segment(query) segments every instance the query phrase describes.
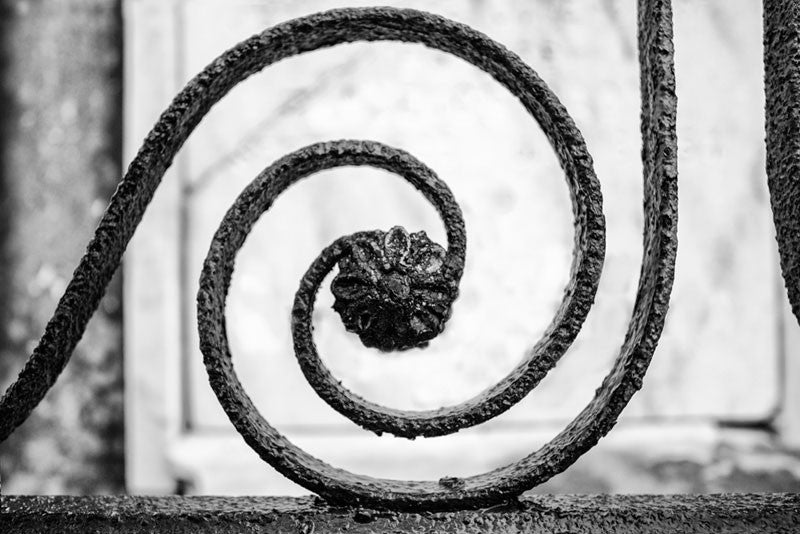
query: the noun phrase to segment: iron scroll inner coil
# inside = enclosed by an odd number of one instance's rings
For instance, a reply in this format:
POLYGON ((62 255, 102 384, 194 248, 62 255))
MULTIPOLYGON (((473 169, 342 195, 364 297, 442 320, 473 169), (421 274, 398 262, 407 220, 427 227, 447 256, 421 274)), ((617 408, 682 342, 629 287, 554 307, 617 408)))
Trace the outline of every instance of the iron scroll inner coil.
MULTIPOLYGON (((536 73, 515 55, 479 32, 444 18, 422 12, 390 8, 333 10, 284 23, 241 43, 218 58, 200 77, 209 94, 215 94, 215 81, 224 79, 226 89, 264 66, 288 56, 343 42, 389 40, 420 43, 456 55, 487 72, 514 94, 538 123, 554 148, 566 176, 572 198, 576 229, 571 281, 565 291, 565 299, 544 336, 550 350, 542 350, 542 341, 531 352, 541 356, 530 365, 518 367, 511 383, 503 381, 489 390, 489 396, 499 390, 501 399, 522 398, 555 363, 574 339, 593 301, 602 268, 605 246, 605 229, 600 188, 582 136, 560 102, 536 73)), ((524 491, 567 467, 581 453, 553 461, 562 451, 551 449, 561 441, 594 443, 599 435, 589 427, 584 435, 572 436, 579 428, 572 429, 538 451, 518 461, 486 473, 466 478, 459 484, 378 479, 335 468, 295 447, 264 420, 240 385, 225 346, 224 297, 233 270, 219 269, 222 257, 232 258, 240 245, 218 234, 207 259, 198 299, 198 326, 201 336, 201 346, 211 384, 224 410, 245 441, 266 461, 289 479, 332 501, 398 509, 448 509, 485 506, 501 502, 524 491)), ((410 416, 411 428, 396 417, 386 417, 372 430, 404 435, 442 435, 491 417, 491 403, 475 403, 477 415, 471 420, 450 419, 452 426, 434 425, 410 416)), ((254 201, 249 209, 267 209, 254 201)), ((288 163, 290 156, 274 164, 279 167, 288 163)))
MULTIPOLYGON (((347 42, 388 40, 419 43, 455 55, 483 69, 513 93, 540 125, 558 155, 569 181, 581 179, 577 189, 600 198, 588 152, 574 123, 553 93, 520 58, 479 32, 445 18, 413 10, 383 7, 333 10, 279 24, 240 43, 220 56, 188 83, 167 108, 147 136, 120 183, 39 342, 19 376, 0 398, 0 442, 6 439, 30 414, 62 372, 121 260, 123 254, 174 157, 209 110, 237 84, 271 64, 294 55, 347 42)), ((264 439, 273 430, 257 412, 243 391, 240 398, 226 397, 216 390, 224 407, 242 407, 227 413, 248 444, 287 477, 335 503, 400 510, 453 510, 486 506, 504 502, 567 468, 613 427, 619 415, 641 384, 663 329, 673 281, 677 246, 677 150, 673 31, 671 0, 639 1, 638 12, 640 75, 642 99, 642 151, 644 190, 644 233, 642 269, 629 327, 616 360, 589 404, 550 442, 524 458, 490 472, 447 483, 384 480, 356 475, 330 466, 297 449, 279 435, 264 439)), ((591 260, 589 270, 579 274, 579 281, 597 280, 602 263, 603 221, 601 212, 575 213, 588 222, 574 238, 592 245, 578 250, 591 260)), ((580 304, 588 310, 589 300, 580 304)))
MULTIPOLYGON (((427 411, 408 411, 386 407, 354 394, 333 375, 320 357, 313 339, 312 316, 317 293, 325 277, 343 256, 349 255, 351 244, 361 239, 359 235, 342 237, 323 250, 306 271, 297 291, 292 312, 292 330, 295 354, 306 379, 318 395, 334 409, 361 427, 379 434, 387 433, 406 438, 441 436, 482 423, 506 411, 533 389, 570 346, 562 340, 573 338, 581 326, 567 323, 576 306, 574 301, 590 291, 593 299, 596 285, 567 291, 549 329, 514 369, 500 381, 480 394, 457 405, 427 411), (556 333, 564 333, 560 339, 556 333)), ((460 210, 448 187, 429 169, 406 153, 374 142, 364 141, 346 141, 308 147, 265 170, 253 183, 253 189, 266 191, 266 182, 288 180, 277 171, 290 173, 293 166, 285 162, 300 159, 305 152, 316 154, 322 161, 316 169, 327 168, 328 164, 354 164, 357 160, 395 172, 407 180, 424 194, 442 216, 448 240, 448 247, 444 261, 444 269, 457 285, 463 272, 466 246, 465 229, 460 210)), ((572 270, 569 288, 575 288, 581 284, 576 275, 586 266, 580 265, 572 270)), ((252 222, 226 218, 224 225, 252 224, 252 222)), ((585 221, 576 218, 576 233, 581 233, 585 221)), ((572 199, 582 199, 581 192, 573 192, 572 199)), ((589 208, 601 213, 601 205, 589 208)), ((264 206, 268 201, 258 200, 264 206)))

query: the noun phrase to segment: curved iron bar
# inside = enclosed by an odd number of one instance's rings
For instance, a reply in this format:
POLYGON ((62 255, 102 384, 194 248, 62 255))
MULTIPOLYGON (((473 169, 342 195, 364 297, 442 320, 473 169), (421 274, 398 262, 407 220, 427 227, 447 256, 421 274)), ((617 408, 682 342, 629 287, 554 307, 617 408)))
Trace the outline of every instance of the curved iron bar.
MULTIPOLYGON (((270 64, 293 55, 344 42, 386 40, 417 42, 452 53, 486 70, 513 92, 536 118, 570 174, 570 165, 590 169, 591 158, 569 139, 558 138, 548 126, 555 122, 572 130, 574 125, 546 86, 519 58, 478 32, 438 16, 415 11, 386 8, 335 10, 287 22, 244 41, 218 58, 181 91, 150 132, 111 201, 40 342, 17 380, 0 400, 0 441, 24 420, 54 382, 81 335, 167 167, 184 142, 210 108, 237 83, 270 64), (518 80, 525 80, 530 86, 522 88, 518 80)), ((353 474, 332 467, 279 439, 265 440, 269 428, 254 409, 229 414, 247 442, 283 474, 334 502, 400 509, 435 510, 489 506, 509 499, 565 469, 609 431, 634 392, 638 390, 662 329, 671 288, 677 242, 677 182, 671 5, 669 0, 639 0, 639 43, 641 67, 643 156, 645 189, 644 261, 632 319, 617 361, 590 403, 554 440, 525 458, 491 472, 464 479, 428 482, 382 480, 353 474)))
MULTIPOLYGON (((575 244, 571 274, 561 303, 550 325, 535 346, 508 375, 491 387, 472 398, 457 405, 424 411, 408 411, 384 407, 354 394, 332 375, 319 356, 313 340, 311 320, 317 292, 325 277, 341 259, 349 254, 352 239, 344 238, 325 249, 307 270, 300 283, 292 313, 292 328, 295 353, 306 379, 318 395, 337 411, 360 426, 378 434, 387 433, 406 438, 441 436, 484 422, 508 410, 526 396, 556 364, 576 337, 594 299, 603 262, 605 235, 600 189, 590 166, 567 179, 574 205, 575 221, 575 244)), ((312 151, 320 159, 341 159, 343 151, 382 167, 400 174, 420 188, 443 216, 449 243, 448 256, 455 245, 463 242, 463 224, 460 220, 460 210, 443 182, 409 155, 372 142, 360 142, 363 146, 350 143, 346 148, 325 147, 321 150, 311 147, 300 151, 312 151), (420 187, 429 183, 430 194, 420 187)), ((237 200, 236 204, 256 202, 253 192, 257 188, 271 199, 257 199, 261 206, 269 205, 277 189, 269 182, 288 179, 282 173, 292 173, 289 157, 264 171, 237 200)), ((233 208, 220 225, 235 228, 234 233, 249 232, 254 220, 236 217, 233 208)), ((574 140, 579 149, 586 150, 579 134, 574 140)), ((457 269, 459 277, 463 269, 463 255, 457 269)), ((575 132, 566 131, 559 137, 566 138, 575 132)), ((564 161, 565 168, 575 169, 564 161)), ((256 218, 262 213, 250 213, 256 218)), ((225 263, 234 261, 225 257, 225 263)), ((238 212, 245 212, 240 205, 238 212)))
MULTIPOLYGON (((264 459, 291 478, 308 487, 309 481, 296 474, 306 467, 317 472, 331 468, 298 449, 264 420, 244 391, 234 371, 226 331, 225 302, 233 272, 236 255, 257 220, 290 185, 318 171, 344 165, 370 165, 397 173, 422 192, 444 218, 449 243, 447 264, 460 275, 463 269, 465 237, 460 211, 447 186, 429 169, 405 152, 372 141, 338 141, 309 146, 283 157, 263 171, 243 191, 226 214, 213 238, 202 272, 198 297, 198 327, 201 345, 212 388, 235 427, 264 459)), ((523 397, 509 387, 492 388, 476 399, 450 409, 428 412, 406 412, 388 409, 355 396, 338 384, 316 354, 311 332, 311 318, 316 294, 324 278, 340 259, 350 254, 352 246, 372 233, 363 232, 337 239, 312 263, 300 284, 293 311, 293 329, 296 355, 311 385, 333 407, 365 428, 407 433, 407 437, 454 432, 465 426, 476 424, 506 410, 523 397), (349 405, 340 406, 341 399, 319 388, 329 388, 336 383, 349 405)), ((569 286, 579 288, 566 293, 564 309, 557 314, 558 319, 571 313, 575 294, 596 289, 596 284, 583 288, 579 279, 569 286)), ((528 358, 500 384, 517 381, 539 362, 536 358, 528 358)), ((580 219, 577 225, 579 235, 585 235, 580 219)), ((585 193, 577 193, 576 198, 585 197, 585 193)), ((583 270, 573 269, 574 276, 583 270)))
MULTIPOLYGON (((258 214, 250 212, 247 218, 226 217, 210 249, 198 299, 203 321, 199 326, 204 339, 202 346, 212 386, 232 422, 254 450, 285 476, 332 501, 398 509, 444 509, 485 506, 511 498, 565 468, 609 430, 632 394, 641 386, 641 380, 663 324, 674 266, 676 209, 676 182, 674 116, 674 81, 672 77, 670 5, 666 3, 641 17, 653 17, 661 23, 656 31, 642 36, 642 46, 646 57, 643 81, 643 99, 647 115, 643 124, 646 194, 645 260, 633 319, 619 358, 592 402, 566 429, 549 444, 520 461, 481 475, 437 482, 384 480, 355 474, 330 466, 294 446, 267 423, 244 392, 234 372, 225 337, 224 298, 231 275, 234 255, 243 238, 236 228, 251 225, 258 214)), ((311 265, 312 288, 298 294, 301 315, 309 315, 314 294, 324 274, 347 249, 348 237, 337 241, 322 254, 324 265, 311 265)), ((286 182, 279 172, 279 167, 291 177, 293 170, 283 161, 264 172, 243 195, 251 197, 248 202, 237 202, 228 215, 248 211, 247 204, 269 206, 273 195, 253 198, 253 191, 266 188, 270 182, 286 182)), ((415 35, 410 29, 424 20, 407 18, 404 29, 416 38, 450 52, 454 45, 446 41, 454 36, 436 34, 448 30, 446 21, 424 33, 420 28, 415 35)), ((498 67, 490 65, 491 72, 517 95, 541 123, 529 99, 537 91, 507 83, 508 79, 497 75, 498 67)), ((525 65, 515 65, 516 72, 523 79, 538 81, 525 65)), ((468 39, 458 49, 467 51, 462 57, 475 58, 468 39)), ((562 155, 557 143, 561 140, 545 127, 545 132, 562 155)), ((376 34, 382 30, 382 23, 369 29, 376 34)), ((311 342, 309 333, 299 343, 311 342)))
MULTIPOLYGON (((341 253, 341 246, 328 249, 314 262, 302 279, 293 310, 293 336, 296 355, 307 380, 320 397, 332 407, 362 427, 377 433, 389 433, 406 438, 441 436, 484 422, 508 410, 528 394, 556 364, 570 346, 580 329, 594 300, 602 268, 605 245, 605 225, 602 210, 602 197, 589 154, 581 135, 558 100, 528 67, 523 64, 515 66, 510 79, 503 79, 505 85, 526 104, 528 111, 540 105, 547 115, 532 113, 555 146, 566 175, 575 218, 575 244, 569 280, 561 303, 549 327, 523 360, 503 379, 482 393, 458 405, 425 411, 406 411, 383 407, 353 394, 333 376, 321 361, 312 338, 311 317, 315 295, 324 277, 341 258, 341 254, 332 256, 334 250, 341 253), (543 94, 544 102, 536 101, 536 94, 543 94)), ((463 225, 456 229, 451 202, 429 197, 443 216, 451 248, 462 241, 463 225)), ((266 187, 265 174, 276 180, 281 176, 275 171, 266 170, 256 181, 266 187)), ((251 221, 229 219, 222 223, 231 226, 251 226, 251 221)), ((462 257, 458 264, 456 284, 463 270, 463 247, 459 246, 462 257)), ((456 46, 443 36, 439 38, 451 52, 456 46)), ((500 50, 512 63, 520 63, 519 59, 504 50, 500 50)), ((492 72, 501 68, 491 64, 479 66, 492 72)), ((395 158, 399 175, 402 158, 395 158)))
POLYGON ((764 49, 766 108, 766 130, 767 140, 766 163, 771 204, 776 231, 782 271, 789 300, 795 317, 800 320, 800 66, 800 4, 794 1, 780 0, 764 0, 764 49))

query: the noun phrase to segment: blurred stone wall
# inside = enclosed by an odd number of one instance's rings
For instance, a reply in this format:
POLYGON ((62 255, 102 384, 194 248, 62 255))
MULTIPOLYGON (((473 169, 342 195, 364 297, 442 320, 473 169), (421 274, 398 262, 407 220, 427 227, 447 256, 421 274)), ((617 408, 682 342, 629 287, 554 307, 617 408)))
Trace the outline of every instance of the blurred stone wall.
MULTIPOLYGON (((4 390, 15 378, 39 338, 94 229, 121 173, 122 20, 119 2, 111 0, 0 0, 0 302, 0 389, 4 390)), ((29 419, 0 448, 0 471, 4 493, 111 493, 123 491, 123 446, 121 280, 117 275, 60 380, 29 419)))

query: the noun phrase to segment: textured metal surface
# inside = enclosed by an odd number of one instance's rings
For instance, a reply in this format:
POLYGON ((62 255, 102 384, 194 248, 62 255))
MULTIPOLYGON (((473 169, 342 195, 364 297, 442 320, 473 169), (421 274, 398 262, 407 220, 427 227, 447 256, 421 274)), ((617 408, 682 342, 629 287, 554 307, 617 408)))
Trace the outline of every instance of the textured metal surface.
MULTIPOLYGON (((361 247, 353 247, 353 238, 344 238, 325 250, 308 270, 301 282, 293 310, 293 333, 296 355, 306 377, 319 396, 339 412, 366 429, 408 438, 444 435, 484 422, 509 409, 531 391, 564 354, 579 330, 596 293, 604 254, 604 223, 599 186, 591 167, 591 160, 579 133, 550 91, 542 87, 549 100, 547 104, 550 113, 558 115, 560 121, 543 122, 551 139, 569 139, 571 157, 562 157, 575 215, 575 244, 571 276, 562 301, 549 328, 522 361, 503 379, 477 396, 459 404, 433 410, 412 412, 383 407, 351 393, 328 370, 317 353, 312 336, 311 321, 315 296, 322 281, 336 263, 352 269, 355 262, 351 259, 361 247), (580 154, 582 164, 575 165, 573 158, 580 154)), ((464 265, 466 238, 460 211, 447 186, 439 182, 433 173, 404 153, 387 154, 394 149, 367 142, 360 142, 366 146, 349 145, 339 150, 356 150, 381 156, 386 160, 381 166, 409 178, 419 173, 411 182, 423 191, 442 216, 448 237, 448 250, 443 259, 442 274, 436 292, 450 292, 442 300, 454 298, 464 265)), ((260 189, 266 188, 269 180, 286 179, 278 175, 279 168, 291 166, 277 163, 256 180, 260 189)), ((221 226, 251 228, 253 221, 229 218, 221 226)), ((534 93, 537 87, 522 84, 516 93, 521 98, 534 93)), ((373 232, 360 234, 358 242, 367 243, 376 238, 373 232)), ((201 282, 201 294, 206 291, 226 292, 228 287, 205 287, 201 282)), ((250 188, 236 202, 253 202, 250 188)), ((421 300, 431 307, 443 305, 432 300, 430 293, 421 300)), ((316 158, 323 158, 333 147, 317 150, 316 158)), ((334 289, 342 274, 349 276, 346 270, 333 280, 334 289)), ((271 200, 259 199, 260 205, 271 205, 271 200)), ((384 338, 382 343, 395 345, 395 340, 384 338)), ((218 311, 215 319, 221 321, 225 315, 218 311)), ((208 325, 200 325, 201 337, 208 325)), ((449 310, 441 310, 441 316, 449 314, 449 310)), ((238 236, 239 230, 230 230, 238 236)))
MULTIPOLYGON (((444 278, 456 284, 463 270, 465 247, 464 226, 460 211, 447 186, 430 170, 407 153, 370 141, 338 141, 309 146, 282 158, 263 171, 241 194, 227 213, 213 239, 203 268, 198 295, 198 327, 204 359, 212 387, 233 424, 258 454, 286 476, 333 500, 340 500, 345 495, 367 500, 372 484, 378 489, 407 492, 412 502, 436 499, 435 493, 463 500, 464 480, 443 480, 438 483, 402 483, 354 475, 327 465, 294 446, 262 417, 244 391, 233 368, 225 319, 225 302, 233 272, 236 254, 258 219, 290 185, 318 171, 344 165, 369 165, 396 172, 423 193, 443 217, 448 237, 448 249, 441 259, 444 278)), ((313 341, 311 324, 314 300, 324 278, 337 263, 351 256, 355 247, 373 238, 375 232, 361 232, 335 241, 314 261, 301 281, 292 313, 296 356, 310 384, 330 405, 358 424, 378 432, 386 431, 411 437, 421 434, 453 432, 464 426, 485 420, 511 406, 509 388, 495 388, 462 405, 429 412, 405 412, 382 407, 352 394, 333 377, 319 357, 313 341)), ((480 490, 489 494, 494 481, 490 476, 480 490)), ((400 239, 409 236, 399 229, 386 235, 400 239)), ((504 380, 514 385, 517 376, 525 372, 525 368, 504 380)), ((520 365, 533 365, 536 361, 531 359, 520 365)))
POLYGON ((405 228, 396 225, 387 232, 375 231, 350 245, 350 253, 338 261, 339 272, 331 283, 331 292, 335 295, 334 309, 340 316, 347 330, 357 334, 364 345, 388 352, 424 347, 443 330, 452 310, 452 305, 458 293, 458 282, 446 276, 444 249, 429 239, 424 231, 409 234, 405 228))
POLYGON ((800 3, 792 0, 764 0, 764 50, 766 107, 767 165, 768 183, 780 254, 781 266, 793 313, 800 321, 800 3))
MULTIPOLYGON (((388 38, 420 42, 463 57, 493 75, 519 98, 541 126, 554 147, 567 174, 576 220, 576 244, 571 277, 562 305, 542 341, 507 378, 483 394, 460 405, 429 412, 408 413, 376 406, 347 392, 320 362, 311 337, 311 313, 314 297, 326 273, 340 260, 354 238, 350 236, 334 243, 309 270, 301 284, 293 312, 296 353, 310 384, 335 408, 363 426, 379 432, 385 431, 408 437, 445 434, 483 421, 505 410, 526 395, 563 354, 579 330, 596 293, 604 252, 604 227, 600 191, 582 137, 555 96, 522 60, 485 36, 451 21, 416 12, 380 8, 369 10, 334 11, 286 23, 237 46, 221 58, 235 57, 233 52, 255 41, 270 41, 290 26, 295 39, 300 28, 311 27, 306 39, 314 41, 324 38, 328 18, 343 26, 334 35, 341 40, 388 38)), ((285 187, 309 171, 326 168, 325 157, 337 157, 357 145, 320 145, 302 150, 275 163, 243 192, 215 235, 205 266, 198 295, 198 324, 205 361, 213 389, 233 424, 260 456, 289 478, 331 500, 363 503, 394 508, 449 508, 492 504, 519 494, 535 480, 536 468, 522 462, 482 475, 462 480, 437 482, 380 480, 336 469, 296 448, 264 420, 243 390, 233 370, 224 321, 224 301, 232 273, 234 256, 256 219, 285 187)), ((454 211, 452 207, 437 205, 448 231, 449 251, 463 239, 463 224, 456 225, 447 219, 454 211)), ((463 260, 456 264, 445 259, 445 269, 462 272, 463 260)), ((368 155, 371 149, 360 148, 361 154, 368 155)), ((395 167, 404 167, 395 156, 395 167)))
MULTIPOLYGON (((461 479, 443 479, 438 482, 384 480, 353 474, 326 464, 295 447, 266 422, 243 391, 234 372, 227 345, 224 321, 224 298, 232 273, 233 257, 259 213, 253 206, 270 206, 273 195, 253 196, 254 187, 248 187, 219 229, 206 262, 198 300, 201 343, 213 388, 234 425, 259 455, 287 477, 333 502, 357 503, 382 508, 426 510, 485 506, 506 501, 567 467, 612 427, 620 411, 638 388, 663 325, 674 265, 676 217, 675 108, 674 79, 672 68, 671 14, 669 2, 644 3, 640 11, 641 36, 645 189, 645 261, 633 319, 621 355, 592 403, 552 442, 522 460, 484 474, 461 479), (250 211, 245 219, 234 214, 250 211)), ((555 97, 521 60, 484 36, 455 23, 424 14, 382 9, 364 11, 354 10, 347 14, 367 15, 358 24, 342 29, 348 40, 368 28, 359 38, 372 39, 377 36, 417 41, 456 54, 487 70, 516 95, 542 126, 560 157, 568 176, 578 222, 585 215, 580 211, 587 199, 580 194, 596 194, 589 208, 599 207, 599 189, 592 191, 591 159, 583 149, 580 135, 555 97), (402 32, 385 34, 395 27, 394 16, 402 17, 402 32)), ((324 276, 343 255, 348 237, 336 242, 319 257, 327 264, 310 267, 298 294, 293 315, 295 323, 310 325, 313 298, 324 276)), ((576 231, 577 248, 572 274, 580 281, 583 255, 595 255, 596 268, 582 275, 599 276, 602 254, 602 214, 592 210, 588 217, 589 228, 576 231), (580 242, 587 235, 589 247, 580 242)), ((577 299, 580 307, 553 322, 581 320, 592 300, 577 299)), ((304 346, 314 348, 309 325, 306 334, 294 337, 299 360, 303 363, 304 346)), ((313 386, 337 383, 324 373, 305 374, 313 386)), ((336 408, 350 416, 366 413, 366 401, 359 399, 363 406, 336 408)), ((279 193, 287 179, 279 175, 280 161, 273 166, 275 189, 279 193)), ((317 39, 326 24, 315 16, 307 19, 317 39)), ((409 415, 396 410, 385 418, 390 428, 409 415)), ((479 414, 491 390, 474 400, 479 414)), ((393 433, 411 437, 422 432, 393 429, 393 433)), ((463 419, 447 431, 474 423, 474 419, 463 419)), ((567 295, 587 287, 580 283, 568 287, 567 295)), ((257 37, 278 33, 279 26, 257 37)), ((554 364, 545 357, 542 367, 554 364)), ((507 380, 495 388, 504 389, 507 380)), ((436 428, 427 421, 424 428, 436 428)))
MULTIPOLYGON (((568 179, 577 223, 571 281, 557 316, 543 339, 552 345, 546 351, 540 343, 532 352, 523 371, 511 384, 505 381, 493 388, 506 389, 497 398, 522 397, 552 367, 574 338, 593 300, 602 264, 604 245, 600 192, 581 136, 561 104, 536 74, 515 55, 478 32, 444 18, 411 10, 372 8, 335 10, 281 24, 241 43, 218 58, 187 85, 159 119, 122 181, 101 222, 40 343, 19 378, 0 402, 0 440, 25 418, 56 379, 82 333, 164 173, 178 150, 209 109, 240 81, 264 67, 289 56, 345 42, 387 40, 416 42, 454 54, 486 71, 518 97, 529 113, 537 120, 558 155, 568 179)), ((641 1, 639 8, 644 179, 645 183, 645 236, 642 275, 630 327, 618 359, 590 404, 551 442, 525 458, 491 472, 462 479, 444 479, 438 482, 381 480, 353 474, 327 465, 293 446, 265 422, 235 379, 229 353, 209 359, 209 351, 220 351, 225 327, 219 310, 224 308, 224 295, 201 286, 200 307, 217 311, 200 317, 199 322, 211 382, 229 416, 248 444, 282 473, 332 502, 414 511, 483 507, 504 503, 566 468, 608 432, 634 392, 638 390, 664 323, 675 261, 677 216, 675 114, 671 11, 669 1, 641 1)), ((237 229, 230 238, 217 241, 231 259, 248 232, 237 229)), ((224 286, 230 283, 231 268, 209 274, 224 286)), ((247 208, 260 212, 267 208, 255 201, 247 208)), ((311 170, 316 163, 312 158, 306 162, 311 170)), ((310 310, 310 299, 300 306, 310 310)), ((279 179, 271 186, 281 188, 279 179)))
MULTIPOLYGON (((266 66, 289 56, 340 43, 364 40, 393 40, 417 42, 452 53, 486 70, 518 96, 527 109, 545 128, 545 133, 559 154, 568 176, 600 205, 599 191, 591 167, 591 159, 584 149, 580 135, 558 101, 536 75, 517 57, 483 35, 441 17, 410 10, 374 8, 336 10, 284 23, 241 43, 220 57, 188 84, 163 114, 148 136, 113 197, 40 342, 15 383, 10 386, 0 402, 0 440, 5 439, 27 416, 45 394, 67 362, 85 328, 121 258, 123 252, 167 168, 187 137, 213 105, 238 83, 266 66)), ((575 257, 583 260, 572 268, 584 267, 576 276, 587 277, 588 283, 567 291, 583 291, 588 286, 593 293, 602 263, 602 213, 577 213, 575 217, 586 217, 588 226, 575 237, 581 244, 575 257)), ((558 332, 554 342, 564 351, 578 330, 591 302, 591 295, 577 295, 563 320, 571 325, 567 332, 558 332)), ((554 366, 552 362, 541 362, 545 368, 554 366)))
POLYGON ((688 534, 788 534, 800 530, 800 497, 796 494, 729 494, 702 496, 643 496, 603 495, 526 497, 514 506, 441 513, 375 511, 350 507, 339 508, 328 506, 313 498, 247 497, 157 497, 0 497, 0 531, 7 533, 117 532, 122 533, 156 532, 163 533, 237 533, 294 532, 309 534, 331 532, 365 533, 372 532, 456 533, 471 532, 494 533, 523 532, 534 534, 568 533, 575 534, 672 534, 678 532, 688 534))

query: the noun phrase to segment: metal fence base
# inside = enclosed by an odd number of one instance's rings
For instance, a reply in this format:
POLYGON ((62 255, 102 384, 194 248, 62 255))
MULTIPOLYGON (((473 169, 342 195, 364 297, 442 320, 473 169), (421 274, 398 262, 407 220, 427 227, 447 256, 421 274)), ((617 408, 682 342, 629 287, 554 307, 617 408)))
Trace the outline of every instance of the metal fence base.
POLYGON ((546 495, 526 497, 517 502, 485 509, 437 513, 407 513, 327 506, 320 498, 256 497, 144 497, 120 496, 80 497, 58 496, 0 496, 0 533, 18 533, 115 532, 122 533, 158 532, 163 533, 246 533, 287 532, 305 534, 331 532, 365 533, 370 532, 458 532, 505 533, 509 532, 577 534, 590 533, 758 533, 762 534, 800 532, 800 494, 725 494, 721 495, 546 495))

